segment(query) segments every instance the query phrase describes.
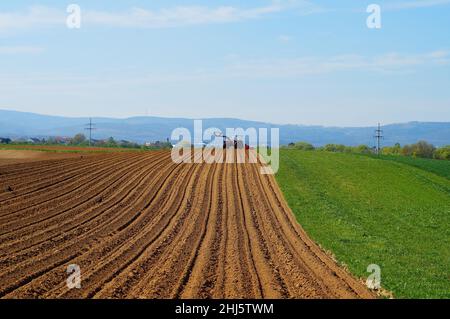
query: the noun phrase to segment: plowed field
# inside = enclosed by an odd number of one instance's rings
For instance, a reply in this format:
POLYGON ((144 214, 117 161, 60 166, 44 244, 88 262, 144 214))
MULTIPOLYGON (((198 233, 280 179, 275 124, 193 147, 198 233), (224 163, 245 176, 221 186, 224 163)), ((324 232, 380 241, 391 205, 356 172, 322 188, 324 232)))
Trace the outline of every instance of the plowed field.
POLYGON ((26 150, 8 150, 0 149, 0 166, 2 165, 13 164, 38 161, 62 159, 78 157, 83 156, 89 156, 89 153, 82 153, 54 152, 46 152, 26 150))
POLYGON ((118 153, 0 166, 0 297, 7 298, 335 298, 372 297, 365 287, 339 267, 311 241, 295 220, 284 200, 273 177, 259 174, 260 164, 174 164, 168 151, 155 152, 118 153), (66 282, 68 264, 80 265, 82 284, 81 289, 68 289, 66 282))

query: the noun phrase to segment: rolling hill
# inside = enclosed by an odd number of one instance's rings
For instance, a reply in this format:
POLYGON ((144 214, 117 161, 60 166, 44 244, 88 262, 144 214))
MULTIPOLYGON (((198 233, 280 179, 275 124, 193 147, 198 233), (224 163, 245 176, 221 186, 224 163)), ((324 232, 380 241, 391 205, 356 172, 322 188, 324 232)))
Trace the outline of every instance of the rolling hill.
MULTIPOLYGON (((281 125, 228 118, 204 119, 204 128, 215 127, 223 130, 228 127, 233 128, 269 128, 276 127, 280 128, 280 143, 285 144, 302 140, 320 146, 329 143, 339 143, 349 145, 365 144, 374 146, 373 134, 375 127, 334 127, 291 125, 281 125)), ((123 139, 141 143, 149 141, 164 140, 169 137, 173 129, 181 126, 192 130, 194 120, 183 118, 139 117, 132 117, 127 119, 104 118, 92 118, 96 125, 95 138, 107 138, 111 136, 117 139, 123 139)), ((43 115, 13 111, 0 110, 0 137, 37 137, 60 136, 70 137, 83 131, 88 118, 74 118, 43 115)), ((414 143, 422 139, 426 140, 437 146, 450 144, 450 122, 412 122, 408 123, 387 125, 383 127, 385 135, 384 145, 392 145, 398 142, 402 144, 414 143)))

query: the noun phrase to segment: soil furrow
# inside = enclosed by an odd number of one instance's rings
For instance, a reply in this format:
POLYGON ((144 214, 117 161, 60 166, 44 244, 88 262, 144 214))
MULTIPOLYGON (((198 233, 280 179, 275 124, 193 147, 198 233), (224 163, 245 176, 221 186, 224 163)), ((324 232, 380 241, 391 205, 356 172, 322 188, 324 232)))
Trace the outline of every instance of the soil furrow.
POLYGON ((372 298, 373 294, 361 283, 341 268, 308 237, 291 212, 273 177, 260 174, 261 160, 254 164, 248 163, 248 157, 257 158, 256 152, 239 153, 227 151, 225 157, 234 158, 234 164, 173 163, 169 152, 147 152, 113 153, 0 166, 0 297, 9 298, 372 298), (81 289, 67 287, 67 266, 71 264, 79 265, 81 272, 81 289), (247 163, 239 164, 239 157, 247 163))
POLYGON ((81 208, 82 204, 87 206, 96 204, 103 199, 94 198, 110 187, 124 179, 127 171, 133 169, 146 159, 138 158, 128 164, 126 162, 103 169, 98 173, 93 176, 89 175, 83 178, 83 181, 78 181, 79 187, 71 187, 67 189, 62 189, 60 196, 45 200, 26 209, 15 212, 12 217, 14 220, 1 226, 1 234, 0 238, 4 236, 18 231, 34 225, 40 225, 44 221, 48 222, 55 221, 55 218, 62 214, 70 212, 74 208, 81 208), (34 217, 38 214, 38 218, 34 217), (20 220, 15 220, 17 217, 20 220))
MULTIPOLYGON (((7 275, 12 276, 17 275, 17 272, 25 273, 28 268, 30 271, 34 271, 36 267, 33 265, 36 263, 43 263, 47 260, 60 259, 65 259, 64 256, 69 254, 75 250, 82 250, 84 254, 79 256, 88 257, 86 262, 89 264, 94 263, 95 257, 98 259, 100 254, 98 252, 102 246, 101 243, 105 241, 109 244, 116 243, 117 236, 121 236, 121 243, 125 242, 131 232, 122 232, 118 234, 113 234, 113 237, 110 237, 111 233, 103 235, 106 237, 99 236, 92 238, 83 238, 82 240, 78 240, 74 242, 66 242, 70 244, 63 247, 55 247, 56 254, 51 251, 44 255, 40 254, 37 258, 33 258, 31 263, 18 266, 16 272, 10 271, 7 275)), ((61 276, 65 276, 65 270, 61 271, 59 269, 46 273, 47 277, 51 277, 51 275, 61 276)), ((36 289, 43 293, 43 284, 40 288, 36 288, 33 286, 26 291, 28 291, 27 296, 32 296, 36 294, 36 289)), ((107 246, 104 250, 103 254, 108 251, 112 251, 111 247, 107 246)), ((52 281, 45 277, 43 282, 47 282, 47 287, 49 287, 48 281, 52 281)), ((166 183, 172 179, 169 179, 161 182, 166 183)), ((161 193, 162 187, 157 189, 161 193)), ((153 199, 149 198, 151 204, 153 199)), ((139 232, 134 229, 135 234, 139 232)), ((0 275, 0 282, 2 279, 0 275)), ((39 284, 34 286, 39 286, 39 284)))
POLYGON ((72 169, 60 168, 56 167, 51 170, 51 174, 49 174, 42 172, 33 180, 26 176, 19 176, 14 178, 15 182, 4 181, 3 183, 14 190, 5 194, 1 194, 4 196, 0 196, 0 204, 4 205, 8 205, 13 202, 22 203, 28 203, 35 197, 41 196, 45 193, 48 197, 53 191, 58 191, 64 184, 68 184, 70 181, 97 170, 102 167, 106 167, 110 165, 118 162, 119 158, 108 158, 108 157, 100 161, 94 161, 90 160, 80 166, 78 162, 74 167, 71 163, 72 169))
MULTIPOLYGON (((3 246, 0 252, 5 248, 9 252, 15 252, 20 250, 20 253, 16 253, 13 259, 9 257, 6 261, 0 258, 0 265, 7 261, 8 265, 30 257, 31 253, 38 253, 49 249, 49 247, 54 246, 61 242, 68 241, 75 237, 79 238, 91 233, 97 229, 105 231, 117 224, 117 216, 124 218, 127 215, 121 214, 142 196, 149 195, 152 191, 151 187, 162 172, 158 172, 155 174, 152 168, 163 163, 168 158, 165 156, 158 161, 152 162, 153 165, 148 164, 148 170, 141 170, 144 175, 138 174, 134 177, 141 179, 136 183, 133 179, 119 188, 113 189, 114 193, 110 194, 99 206, 92 206, 89 209, 75 215, 73 219, 68 218, 61 223, 33 233, 28 236, 22 236, 15 241, 3 246), (117 206, 123 209, 118 211, 117 206)), ((136 214, 133 218, 120 226, 116 231, 121 231, 130 223, 140 215, 136 214)))
POLYGON ((37 194, 33 191, 24 195, 23 197, 19 196, 2 202, 1 210, 3 213, 0 219, 3 219, 4 217, 20 213, 38 207, 42 204, 58 199, 69 193, 75 189, 80 190, 82 185, 85 188, 91 185, 95 185, 96 181, 93 178, 103 177, 102 173, 107 175, 114 165, 115 169, 122 168, 126 169, 128 165, 141 161, 143 160, 139 157, 117 159, 113 160, 106 164, 102 163, 95 164, 92 170, 87 170, 72 182, 67 185, 57 187, 53 193, 51 187, 47 193, 45 190, 37 191, 37 194))
MULTIPOLYGON (((126 260, 127 253, 131 254, 136 252, 132 249, 137 247, 131 240, 135 237, 142 235, 142 228, 153 220, 151 213, 158 207, 163 208, 162 204, 173 189, 173 182, 178 179, 169 177, 162 180, 162 184, 157 187, 158 193, 154 197, 149 199, 144 209, 148 210, 153 209, 153 211, 142 212, 141 217, 136 220, 129 228, 105 237, 104 240, 92 238, 87 242, 85 241, 78 242, 71 247, 64 248, 64 252, 68 253, 78 247, 84 247, 84 254, 73 260, 71 262, 79 265, 83 269, 84 275, 85 297, 95 294, 98 284, 95 280, 107 281, 110 276, 114 275, 114 272, 107 273, 114 267, 122 267, 125 265, 119 262, 122 259, 114 257, 116 254, 124 254, 126 260), (94 279, 90 278, 90 274, 94 274, 94 279), (113 257, 108 257, 113 253, 113 257), (104 276, 105 272, 109 275, 104 276)), ((38 290, 40 294, 48 294, 49 297, 64 294, 68 294, 64 297, 70 297, 70 293, 75 293, 78 291, 68 291, 64 283, 64 279, 66 275, 64 266, 51 270, 43 277, 16 291, 13 295, 28 296, 33 296, 38 290), (45 290, 41 287, 46 287, 45 290)), ((169 173, 173 177, 177 176, 181 173, 173 170, 169 173)), ((181 177, 180 182, 185 181, 181 177)))

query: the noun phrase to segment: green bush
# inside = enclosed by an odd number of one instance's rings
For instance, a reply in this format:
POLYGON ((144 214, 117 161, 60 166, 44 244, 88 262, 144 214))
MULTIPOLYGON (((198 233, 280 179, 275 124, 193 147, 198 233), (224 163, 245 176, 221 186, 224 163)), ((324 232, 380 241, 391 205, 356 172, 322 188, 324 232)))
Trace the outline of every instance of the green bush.
POLYGON ((354 152, 362 154, 370 154, 372 153, 372 149, 369 146, 365 145, 360 145, 356 147, 353 150, 354 152))
POLYGON ((351 153, 368 154, 372 153, 372 149, 369 146, 365 145, 360 145, 355 147, 342 145, 343 144, 327 144, 322 148, 320 149, 329 152, 347 153, 351 153))
MULTIPOLYGON (((425 141, 419 141, 418 143, 402 146, 398 143, 393 146, 382 147, 381 154, 387 156, 395 155, 396 156, 403 155, 409 157, 416 158, 416 157, 429 159, 450 160, 450 145, 447 145, 440 148, 437 148, 431 144, 425 141)), ((315 150, 338 153, 348 153, 365 154, 369 155, 374 153, 374 150, 370 147, 366 145, 359 145, 355 147, 343 145, 344 144, 327 144, 324 146, 316 148, 310 143, 301 141, 302 142, 291 143, 287 146, 283 146, 282 149, 291 149, 307 151, 311 151, 315 150)))
POLYGON ((290 143, 288 146, 288 148, 293 149, 308 151, 316 150, 315 149, 315 148, 312 144, 305 142, 304 142, 300 141, 302 142, 290 143))
POLYGON ((382 154, 385 155, 400 155, 402 151, 401 145, 398 143, 397 142, 394 146, 390 147, 386 147, 382 148, 382 154))
POLYGON ((86 138, 84 134, 80 133, 76 135, 72 138, 72 139, 70 143, 72 145, 81 145, 86 142, 86 138))
POLYGON ((425 158, 432 158, 436 148, 431 144, 425 141, 419 141, 418 143, 409 145, 405 145, 402 150, 402 155, 409 156, 425 158))
POLYGON ((339 144, 326 144, 323 149, 324 151, 333 152, 345 152, 345 151, 347 147, 345 145, 339 144))
POLYGON ((440 148, 438 148, 435 150, 433 155, 435 159, 446 160, 450 160, 450 145, 447 145, 440 148))

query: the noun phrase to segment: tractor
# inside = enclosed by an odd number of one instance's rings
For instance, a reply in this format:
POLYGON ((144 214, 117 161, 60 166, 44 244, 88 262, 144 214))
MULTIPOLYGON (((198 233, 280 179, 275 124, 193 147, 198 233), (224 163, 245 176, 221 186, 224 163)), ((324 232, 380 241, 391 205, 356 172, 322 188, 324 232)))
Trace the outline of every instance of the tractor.
POLYGON ((247 144, 243 144, 245 143, 241 140, 240 141, 236 135, 233 139, 232 139, 218 132, 219 133, 215 133, 215 136, 218 137, 222 137, 223 139, 223 149, 227 149, 232 148, 237 149, 241 149, 245 148, 245 150, 249 150, 250 148, 251 147, 247 144))

